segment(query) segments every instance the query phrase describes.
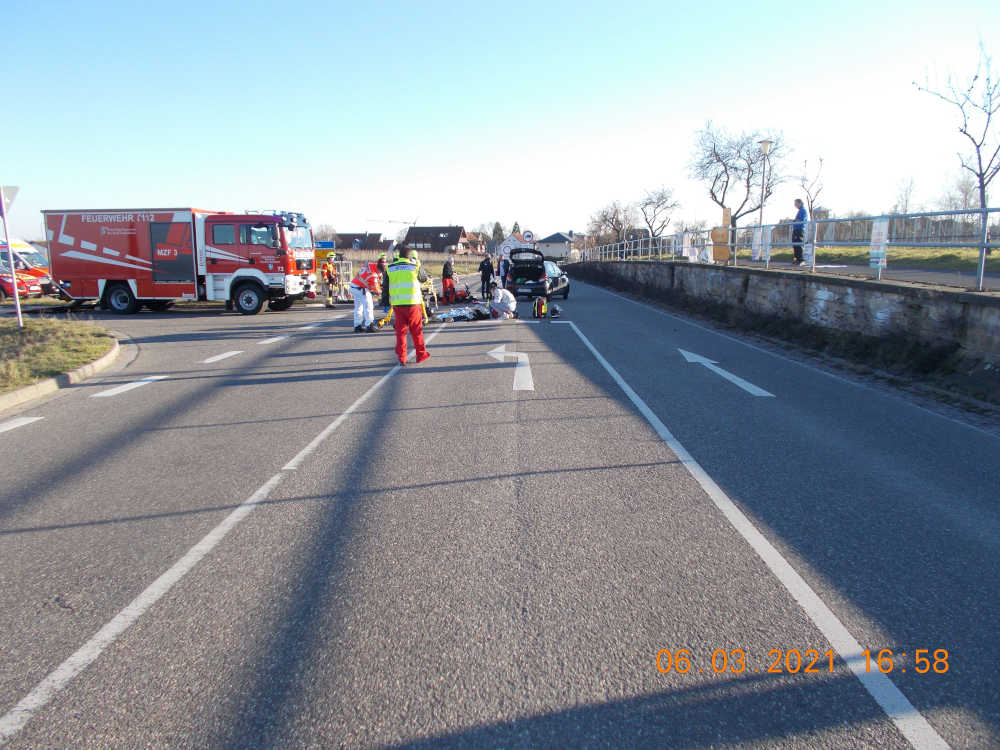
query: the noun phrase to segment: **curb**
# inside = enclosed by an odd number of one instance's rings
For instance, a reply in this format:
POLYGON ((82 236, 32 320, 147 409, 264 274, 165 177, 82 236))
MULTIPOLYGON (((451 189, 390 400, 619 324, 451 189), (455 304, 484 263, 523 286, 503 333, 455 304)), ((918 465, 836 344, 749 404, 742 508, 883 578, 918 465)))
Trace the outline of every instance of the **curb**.
POLYGON ((55 377, 46 379, 34 384, 0 395, 0 412, 36 399, 84 380, 102 371, 111 365, 120 353, 118 338, 114 336, 111 350, 97 360, 55 377))

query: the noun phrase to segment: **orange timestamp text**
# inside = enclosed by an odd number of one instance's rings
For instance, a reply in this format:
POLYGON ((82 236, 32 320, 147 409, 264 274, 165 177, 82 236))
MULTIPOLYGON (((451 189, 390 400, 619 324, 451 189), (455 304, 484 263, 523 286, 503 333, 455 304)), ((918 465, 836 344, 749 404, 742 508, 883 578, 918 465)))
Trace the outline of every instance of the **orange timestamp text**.
MULTIPOLYGON (((660 649, 656 655, 656 666, 659 673, 696 674, 712 673, 721 674, 765 673, 770 674, 810 674, 833 673, 836 655, 832 648, 822 652, 817 649, 769 649, 766 657, 754 665, 744 649, 715 649, 708 658, 698 659, 687 648, 674 649, 660 649)), ((864 661, 864 672, 879 672, 883 674, 912 671, 918 674, 946 674, 949 669, 949 652, 945 649, 917 649, 912 652, 912 665, 905 652, 894 652, 888 648, 875 652, 866 649, 859 655, 864 661)))

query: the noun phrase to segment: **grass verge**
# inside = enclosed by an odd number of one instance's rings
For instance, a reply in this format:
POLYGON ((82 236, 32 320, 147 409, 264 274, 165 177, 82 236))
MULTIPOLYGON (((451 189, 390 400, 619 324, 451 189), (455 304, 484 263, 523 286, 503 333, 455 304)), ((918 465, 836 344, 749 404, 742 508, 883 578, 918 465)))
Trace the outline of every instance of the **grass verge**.
MULTIPOLYGON (((887 262, 889 267, 924 270, 975 272, 978 268, 979 250, 960 248, 927 248, 896 246, 889 246, 887 253, 887 262)), ((816 252, 817 263, 853 265, 869 267, 869 247, 826 247, 818 246, 816 252)), ((987 273, 1000 273, 1000 253, 995 252, 987 256, 985 269, 987 273)), ((771 260, 781 262, 791 262, 793 258, 791 249, 772 252, 771 260)))
POLYGON ((0 393, 11 391, 49 377, 54 377, 91 362, 105 354, 112 348, 114 339, 108 331, 94 324, 71 320, 39 319, 24 319, 24 329, 18 329, 16 318, 3 316, 0 320, 0 393))
MULTIPOLYGON (((56 297, 52 296, 44 296, 40 297, 21 297, 20 302, 22 308, 30 308, 42 306, 61 305, 68 304, 56 297)), ((8 296, 0 304, 0 310, 7 311, 15 311, 15 305, 13 298, 8 296)))

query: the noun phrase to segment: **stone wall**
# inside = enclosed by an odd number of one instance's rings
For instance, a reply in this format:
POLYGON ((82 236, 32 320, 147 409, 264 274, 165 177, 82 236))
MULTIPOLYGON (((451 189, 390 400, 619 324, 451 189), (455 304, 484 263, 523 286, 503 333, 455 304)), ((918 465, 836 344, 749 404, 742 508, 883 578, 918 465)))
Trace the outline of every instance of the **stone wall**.
POLYGON ((572 277, 598 284, 608 283, 660 295, 680 295, 721 304, 759 314, 804 321, 826 328, 851 331, 877 337, 905 335, 933 345, 958 345, 968 355, 992 360, 1000 358, 1000 295, 986 294, 844 277, 672 262, 588 262, 565 265, 565 270, 572 277))

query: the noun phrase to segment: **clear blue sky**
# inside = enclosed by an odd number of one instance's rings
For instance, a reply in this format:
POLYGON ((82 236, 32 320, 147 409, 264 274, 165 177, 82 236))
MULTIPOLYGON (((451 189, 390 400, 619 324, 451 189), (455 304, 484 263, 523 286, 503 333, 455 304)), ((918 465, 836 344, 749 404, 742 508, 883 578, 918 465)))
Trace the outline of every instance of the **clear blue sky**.
MULTIPOLYGON (((585 228, 589 216, 610 200, 636 201, 648 187, 671 186, 683 202, 677 218, 717 220, 718 210, 688 172, 696 130, 709 120, 729 129, 780 132, 794 150, 784 170, 794 174, 803 159, 825 158, 825 191, 821 201, 838 212, 887 210, 902 181, 914 178, 916 200, 930 207, 958 173, 954 116, 946 106, 913 89, 912 80, 971 71, 981 37, 1000 63, 1000 3, 955 1, 948 4, 842 2, 821 7, 770 2, 727 7, 710 3, 509 2, 479 7, 453 2, 318 3, 215 3, 123 4, 98 2, 9 3, 3 12, 5 112, 0 143, 0 182, 22 188, 10 214, 13 235, 38 237, 40 208, 195 206, 213 209, 287 208, 343 231, 399 231, 386 219, 441 223, 519 222, 539 234, 585 228)), ((766 210, 765 219, 782 218, 795 192, 789 185, 766 210)))

